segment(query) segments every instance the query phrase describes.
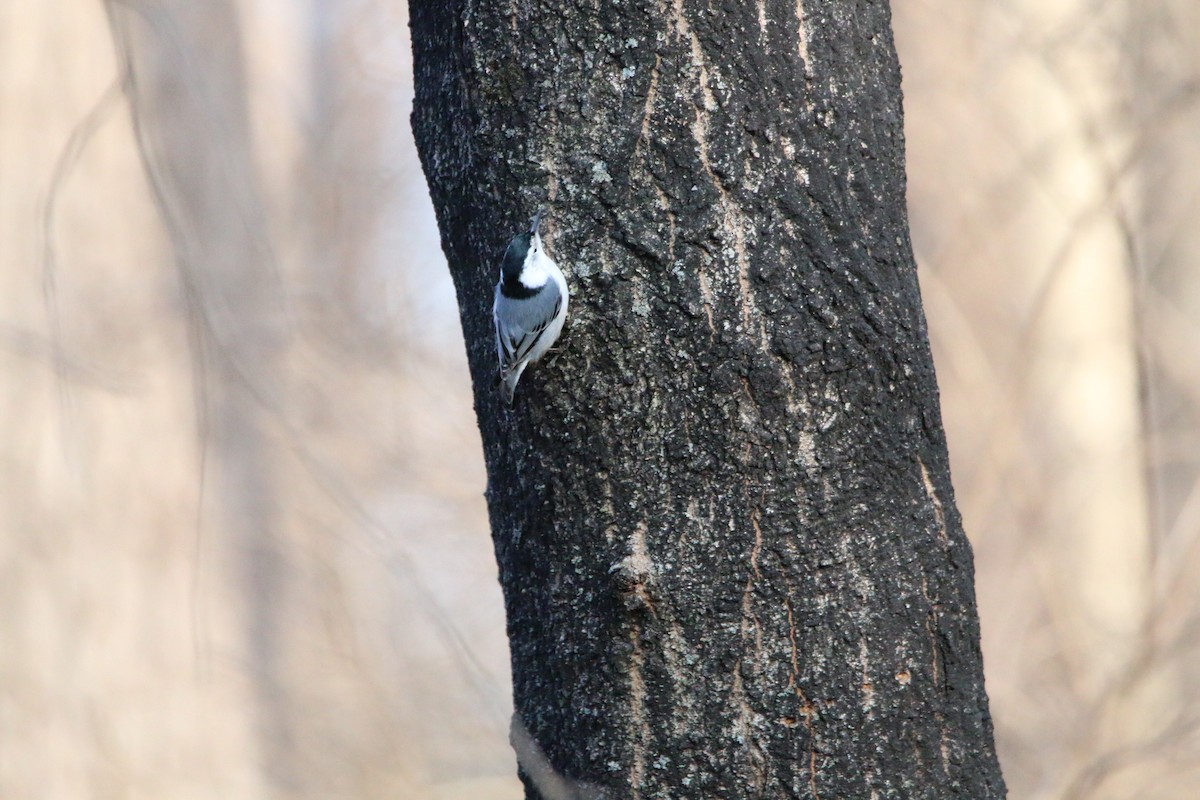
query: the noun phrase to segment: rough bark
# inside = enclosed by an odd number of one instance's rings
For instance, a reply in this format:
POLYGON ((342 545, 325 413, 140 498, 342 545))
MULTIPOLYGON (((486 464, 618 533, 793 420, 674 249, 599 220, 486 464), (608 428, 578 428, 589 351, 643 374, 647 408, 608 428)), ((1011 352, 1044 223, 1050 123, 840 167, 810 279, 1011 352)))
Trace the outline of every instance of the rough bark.
MULTIPOLYGON (((887 3, 853 0, 811 4, 626 3, 597 6, 418 0, 410 3, 417 93, 413 123, 459 299, 489 477, 487 496, 508 617, 516 719, 578 796, 658 798, 858 797, 999 797, 1004 795, 984 689, 971 555, 955 506, 906 216, 900 80, 887 3), (510 411, 496 393, 490 309, 497 260, 509 238, 539 204, 549 208, 547 245, 569 277, 574 301, 557 360, 527 372, 510 411)), ((528 798, 543 796, 525 773, 528 798)))

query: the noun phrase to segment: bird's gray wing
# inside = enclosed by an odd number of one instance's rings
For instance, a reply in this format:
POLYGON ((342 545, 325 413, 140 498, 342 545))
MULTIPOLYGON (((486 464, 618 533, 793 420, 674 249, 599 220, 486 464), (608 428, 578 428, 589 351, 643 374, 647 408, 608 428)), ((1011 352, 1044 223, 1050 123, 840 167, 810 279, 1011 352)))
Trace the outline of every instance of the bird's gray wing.
POLYGON ((528 298, 508 298, 497 287, 494 309, 498 353, 501 376, 506 375, 528 357, 562 307, 563 297, 554 281, 548 281, 538 293, 528 298))

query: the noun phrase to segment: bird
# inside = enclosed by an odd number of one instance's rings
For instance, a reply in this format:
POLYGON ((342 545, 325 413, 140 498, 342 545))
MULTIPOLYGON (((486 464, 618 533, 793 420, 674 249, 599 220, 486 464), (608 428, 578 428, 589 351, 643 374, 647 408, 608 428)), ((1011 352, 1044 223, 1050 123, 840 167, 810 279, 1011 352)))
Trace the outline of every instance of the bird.
POLYGON ((515 235, 508 245, 500 265, 500 276, 494 292, 493 317, 495 328, 501 392, 506 404, 512 405, 516 387, 525 369, 545 355, 561 334, 568 310, 569 292, 564 275, 546 251, 538 231, 545 212, 539 210, 531 220, 528 230, 515 235))

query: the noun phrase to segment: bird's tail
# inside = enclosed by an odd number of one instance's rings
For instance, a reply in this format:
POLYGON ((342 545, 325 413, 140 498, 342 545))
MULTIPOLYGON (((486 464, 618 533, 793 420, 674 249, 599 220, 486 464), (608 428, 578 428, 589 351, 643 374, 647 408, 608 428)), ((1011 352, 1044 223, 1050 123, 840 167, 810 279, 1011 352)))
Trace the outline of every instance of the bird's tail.
POLYGON ((513 402, 516 387, 527 364, 521 363, 507 374, 502 376, 500 385, 502 396, 506 404, 511 406, 513 402))

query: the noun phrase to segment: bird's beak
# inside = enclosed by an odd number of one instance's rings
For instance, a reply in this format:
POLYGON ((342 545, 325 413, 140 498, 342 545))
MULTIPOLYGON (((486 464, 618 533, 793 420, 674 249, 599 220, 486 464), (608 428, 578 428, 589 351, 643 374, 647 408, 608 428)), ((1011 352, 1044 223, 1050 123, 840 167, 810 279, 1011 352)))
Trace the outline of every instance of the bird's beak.
POLYGON ((540 222, 545 215, 545 209, 539 209, 532 219, 530 225, 530 233, 536 235, 539 231, 540 222))

